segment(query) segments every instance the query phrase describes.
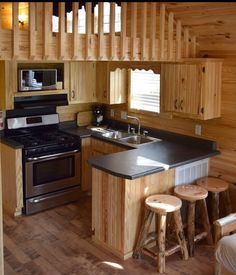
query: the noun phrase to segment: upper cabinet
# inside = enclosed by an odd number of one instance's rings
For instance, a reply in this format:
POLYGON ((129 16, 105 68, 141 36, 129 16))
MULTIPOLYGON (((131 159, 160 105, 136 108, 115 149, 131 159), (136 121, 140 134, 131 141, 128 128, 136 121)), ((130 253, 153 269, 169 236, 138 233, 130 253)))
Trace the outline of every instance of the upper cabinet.
POLYGON ((222 61, 213 59, 196 59, 194 60, 190 60, 183 63, 175 64, 161 64, 161 112, 171 112, 175 115, 185 117, 205 120, 220 117, 221 113, 221 83, 222 61))
POLYGON ((94 62, 69 62, 70 94, 70 103, 82 103, 95 102, 97 101, 96 94, 96 63, 94 62))
POLYGON ((100 103, 109 104, 119 104, 126 103, 127 99, 127 69, 123 68, 124 69, 117 68, 113 71, 110 67, 109 62, 97 62, 97 94, 98 100, 100 103))

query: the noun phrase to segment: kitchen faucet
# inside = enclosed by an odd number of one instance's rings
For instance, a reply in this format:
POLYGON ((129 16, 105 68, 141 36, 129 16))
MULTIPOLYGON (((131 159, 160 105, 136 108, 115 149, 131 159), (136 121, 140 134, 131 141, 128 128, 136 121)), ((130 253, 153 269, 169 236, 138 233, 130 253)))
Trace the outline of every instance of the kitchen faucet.
POLYGON ((138 125, 138 135, 140 135, 140 129, 141 127, 139 118, 135 117, 136 116, 131 116, 127 115, 127 118, 134 119, 137 121, 138 125))

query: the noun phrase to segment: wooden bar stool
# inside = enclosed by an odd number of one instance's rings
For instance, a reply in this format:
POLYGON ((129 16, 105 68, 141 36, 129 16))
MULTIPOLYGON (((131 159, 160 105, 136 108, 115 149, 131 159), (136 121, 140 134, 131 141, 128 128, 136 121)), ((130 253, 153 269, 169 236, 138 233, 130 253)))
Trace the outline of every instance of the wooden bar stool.
POLYGON ((192 257, 194 254, 194 243, 204 238, 206 238, 208 243, 211 244, 213 243, 210 224, 209 221, 207 208, 205 199, 208 195, 208 194, 207 190, 197 185, 194 185, 188 184, 186 185, 182 185, 175 187, 174 192, 177 196, 183 200, 187 201, 188 205, 187 224, 187 236, 189 252, 189 256, 192 257), (198 201, 202 203, 201 211, 204 230, 204 231, 196 235, 195 234, 195 210, 196 202, 198 201))
POLYGON ((157 195, 149 196, 145 201, 145 214, 142 223, 138 238, 133 254, 133 258, 140 258, 143 253, 157 260, 158 270, 159 273, 165 273, 165 257, 170 255, 180 250, 184 259, 187 260, 188 258, 188 252, 184 235, 180 210, 182 204, 181 200, 174 196, 170 195, 159 194, 157 195), (179 244, 166 250, 165 244, 166 240, 166 223, 167 213, 173 213, 176 236, 179 244), (154 212, 156 216, 156 232, 149 233, 149 229, 151 224, 154 212), (154 249, 157 248, 157 253, 151 248, 145 247, 149 244, 154 241, 156 241, 156 245, 154 249))
POLYGON ((222 192, 224 203, 226 210, 226 215, 230 214, 232 211, 231 204, 228 192, 229 184, 229 183, 221 179, 213 177, 205 177, 200 179, 195 183, 200 186, 204 188, 209 192, 211 192, 212 197, 211 204, 211 220, 212 224, 215 220, 219 219, 219 194, 222 192))

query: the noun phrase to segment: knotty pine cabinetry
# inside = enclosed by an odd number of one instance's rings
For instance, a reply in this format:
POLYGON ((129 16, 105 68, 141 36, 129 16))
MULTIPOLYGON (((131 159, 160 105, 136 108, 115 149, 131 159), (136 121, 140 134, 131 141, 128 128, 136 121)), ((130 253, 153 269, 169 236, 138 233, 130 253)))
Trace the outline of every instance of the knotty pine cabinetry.
POLYGON ((176 64, 161 64, 161 112, 171 112, 177 116, 187 117, 192 118, 205 120, 220 117, 221 113, 221 84, 222 60, 205 60, 201 59, 199 60, 195 59, 184 63, 176 64))
MULTIPOLYGON (((1 165, 1 157, 0 159, 0 274, 4 275, 4 265, 3 267, 4 262, 3 257, 3 223, 2 206, 2 182, 1 165)), ((1 143, 0 145, 0 151, 1 149, 1 143)))
POLYGON ((96 64, 97 63, 88 61, 89 62, 69 62, 70 78, 70 103, 82 103, 95 102, 97 101, 96 94, 96 64))
POLYGON ((97 62, 97 94, 98 100, 100 103, 109 104, 119 104, 126 103, 127 99, 127 95, 126 97, 127 91, 127 69, 123 68, 124 69, 117 68, 115 71, 111 70, 109 62, 97 62))
POLYGON ((81 139, 81 145, 82 165, 82 181, 81 179, 82 185, 82 191, 86 191, 91 190, 92 182, 92 170, 91 166, 87 163, 88 159, 94 156, 110 154, 127 150, 127 147, 125 147, 114 144, 100 140, 94 138, 88 137, 90 138, 85 138, 81 139))

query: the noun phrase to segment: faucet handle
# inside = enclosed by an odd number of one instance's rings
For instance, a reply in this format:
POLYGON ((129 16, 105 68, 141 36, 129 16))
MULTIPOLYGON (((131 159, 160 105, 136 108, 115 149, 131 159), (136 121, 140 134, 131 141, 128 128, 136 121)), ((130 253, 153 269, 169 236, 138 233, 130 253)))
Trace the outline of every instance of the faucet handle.
POLYGON ((130 127, 131 133, 135 134, 135 128, 132 127, 131 129, 130 127))
POLYGON ((127 132, 130 133, 130 124, 128 124, 128 128, 127 132))
POLYGON ((148 132, 149 131, 144 130, 143 132, 143 136, 147 136, 148 132))

